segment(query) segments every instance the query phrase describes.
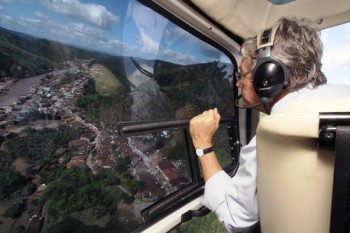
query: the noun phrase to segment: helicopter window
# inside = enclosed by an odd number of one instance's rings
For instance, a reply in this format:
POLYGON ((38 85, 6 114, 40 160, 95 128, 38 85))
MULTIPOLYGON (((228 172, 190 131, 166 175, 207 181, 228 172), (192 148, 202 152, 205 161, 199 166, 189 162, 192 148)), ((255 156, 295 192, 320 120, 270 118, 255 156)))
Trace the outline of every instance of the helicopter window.
POLYGON ((41 226, 45 232, 79 231, 84 232, 107 232, 116 228, 122 232, 128 232, 169 210, 165 207, 158 211, 156 204, 160 202, 175 205, 186 196, 197 196, 202 193, 203 179, 188 134, 187 125, 190 118, 209 108, 217 107, 224 120, 215 138, 215 149, 219 152, 222 165, 230 170, 233 163, 232 153, 237 153, 237 147, 232 148, 232 141, 238 139, 232 129, 236 123, 232 121, 234 93, 232 75, 235 68, 234 61, 214 44, 209 44, 138 1, 79 1, 1 1, 0 6, 0 145, 0 206, 1 216, 0 233, 41 226), (120 136, 118 122, 124 122, 129 127, 141 128, 148 124, 156 123, 156 127, 120 136))
POLYGON ((324 51, 322 60, 323 66, 322 68, 327 78, 329 83, 345 84, 349 85, 350 82, 347 76, 350 71, 349 63, 350 59, 349 51, 350 45, 349 35, 350 33, 350 23, 346 23, 340 25, 322 30, 321 35, 322 43, 323 41, 324 51))

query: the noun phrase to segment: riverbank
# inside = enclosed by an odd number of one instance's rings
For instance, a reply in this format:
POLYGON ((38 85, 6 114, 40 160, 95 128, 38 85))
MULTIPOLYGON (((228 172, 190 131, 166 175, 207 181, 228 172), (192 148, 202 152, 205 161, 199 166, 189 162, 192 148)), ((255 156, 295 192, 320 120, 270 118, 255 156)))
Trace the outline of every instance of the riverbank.
POLYGON ((14 83, 9 83, 10 87, 8 91, 0 97, 0 106, 4 106, 8 107, 11 106, 18 97, 29 94, 30 93, 30 89, 32 85, 39 82, 41 78, 48 74, 43 74, 41 75, 34 76, 27 78, 23 79, 19 79, 18 81, 14 83))

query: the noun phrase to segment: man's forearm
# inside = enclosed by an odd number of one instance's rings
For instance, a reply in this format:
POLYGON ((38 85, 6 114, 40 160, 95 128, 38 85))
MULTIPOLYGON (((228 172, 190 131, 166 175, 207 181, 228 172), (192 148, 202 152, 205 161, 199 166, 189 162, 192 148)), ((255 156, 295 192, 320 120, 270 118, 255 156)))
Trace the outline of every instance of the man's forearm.
POLYGON ((218 172, 222 170, 222 168, 220 164, 217 159, 215 152, 214 151, 199 157, 199 159, 202 169, 205 182, 212 176, 218 172))

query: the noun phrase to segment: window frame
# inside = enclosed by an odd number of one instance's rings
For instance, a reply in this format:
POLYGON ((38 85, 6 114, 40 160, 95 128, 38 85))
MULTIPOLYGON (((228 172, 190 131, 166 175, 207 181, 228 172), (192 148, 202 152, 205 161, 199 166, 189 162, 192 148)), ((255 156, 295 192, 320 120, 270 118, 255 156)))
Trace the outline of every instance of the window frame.
MULTIPOLYGON (((135 229, 134 232, 138 232, 150 226, 187 203, 203 195, 204 191, 204 181, 201 176, 201 172, 198 160, 191 139, 188 128, 189 118, 188 120, 172 121, 151 121, 121 122, 118 123, 118 131, 121 136, 141 135, 145 133, 150 133, 170 129, 177 127, 184 131, 186 145, 190 163, 192 176, 192 182, 184 187, 169 195, 163 199, 142 210, 141 215, 145 223, 135 229)), ((238 68, 236 60, 232 53, 219 44, 209 38, 170 13, 152 1, 138 0, 141 4, 155 11, 179 27, 208 44, 214 47, 227 56, 233 64, 232 75, 236 72, 238 68)), ((234 105, 234 113, 229 117, 221 120, 220 125, 227 123, 227 127, 232 163, 228 166, 223 169, 233 177, 238 167, 239 153, 241 149, 239 127, 239 113, 238 108, 234 105)), ((238 89, 235 85, 234 79, 232 91, 235 100, 238 96, 238 89)), ((232 36, 240 43, 242 42, 237 36, 232 36)), ((208 209, 202 209, 204 215, 208 213, 208 209)), ((186 1, 191 7, 195 7, 190 2, 186 1)), ((182 221, 186 221, 185 217, 182 221)), ((232 99, 232 104, 235 102, 232 99)))

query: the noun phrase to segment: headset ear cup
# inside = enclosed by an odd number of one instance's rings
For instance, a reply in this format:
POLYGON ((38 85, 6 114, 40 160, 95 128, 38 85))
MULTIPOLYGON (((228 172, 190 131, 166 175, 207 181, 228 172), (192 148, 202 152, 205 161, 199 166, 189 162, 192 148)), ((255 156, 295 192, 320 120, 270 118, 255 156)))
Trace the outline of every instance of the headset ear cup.
POLYGON ((284 64, 276 59, 272 57, 265 57, 258 59, 257 63, 252 73, 252 77, 255 91, 260 97, 261 103, 267 103, 272 101, 283 89, 288 83, 288 70, 284 64))

